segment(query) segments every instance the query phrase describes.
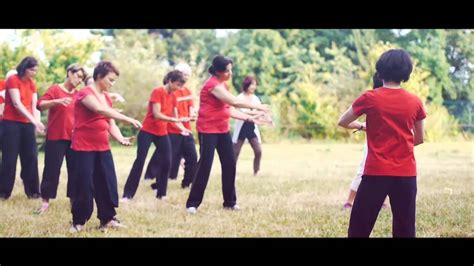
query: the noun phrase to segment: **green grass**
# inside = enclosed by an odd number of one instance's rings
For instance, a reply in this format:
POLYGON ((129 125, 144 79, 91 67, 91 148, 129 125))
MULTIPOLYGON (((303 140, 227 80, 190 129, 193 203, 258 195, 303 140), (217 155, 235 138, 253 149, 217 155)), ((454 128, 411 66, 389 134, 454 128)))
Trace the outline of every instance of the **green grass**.
MULTIPOLYGON (((169 181, 168 202, 157 201, 150 187, 151 182, 142 180, 135 199, 127 204, 121 204, 117 210, 119 219, 129 227, 125 229, 102 232, 97 229, 99 222, 96 216, 96 209, 84 232, 79 233, 76 237, 346 237, 350 212, 340 210, 348 194, 350 183, 362 158, 362 144, 317 143, 311 144, 284 143, 263 145, 263 157, 260 176, 252 176, 253 155, 249 144, 244 145, 237 168, 237 190, 238 202, 242 209, 238 212, 227 211, 222 208, 222 198, 219 161, 216 156, 213 169, 203 203, 196 215, 186 215, 185 204, 189 191, 181 189, 178 181, 169 181)), ((473 196, 473 144, 469 142, 423 144, 415 149, 418 166, 417 237, 474 237, 473 196)), ((72 237, 68 232, 71 217, 69 202, 65 196, 66 172, 63 166, 57 200, 52 201, 49 212, 40 216, 33 215, 33 210, 39 206, 40 200, 26 200, 21 179, 17 178, 12 196, 9 200, 0 202, 0 237, 72 237)), ((118 177, 119 195, 123 193, 123 187, 135 155, 135 148, 113 147, 113 153, 118 177)), ((391 237, 391 210, 381 210, 371 237, 391 237)), ((40 156, 40 174, 43 168, 43 152, 40 156)), ((181 168, 179 180, 183 177, 181 168)))

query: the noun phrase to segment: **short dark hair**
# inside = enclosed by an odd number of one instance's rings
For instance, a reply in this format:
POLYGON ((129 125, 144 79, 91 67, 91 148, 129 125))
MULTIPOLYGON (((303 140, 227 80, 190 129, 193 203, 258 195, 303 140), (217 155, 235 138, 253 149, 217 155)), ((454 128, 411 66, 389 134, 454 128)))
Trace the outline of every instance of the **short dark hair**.
POLYGON ((182 72, 178 70, 173 70, 166 74, 163 81, 164 85, 165 85, 169 82, 175 82, 177 81, 181 83, 185 83, 186 82, 184 78, 184 76, 182 72))
POLYGON ((379 78, 385 81, 390 81, 399 83, 402 81, 408 81, 411 73, 413 69, 412 61, 409 55, 405 50, 401 49, 392 49, 387 51, 381 55, 376 64, 376 70, 378 74, 379 78))
POLYGON ((85 79, 88 75, 84 68, 80 65, 75 63, 70 65, 69 65, 66 70, 66 77, 67 79, 68 75, 69 72, 76 73, 80 71, 83 73, 83 81, 85 81, 85 79))
POLYGON ((258 83, 257 82, 256 78, 251 76, 247 76, 244 80, 242 84, 241 91, 243 92, 247 92, 248 90, 248 89, 253 82, 254 82, 258 83))
POLYGON ((17 67, 16 69, 19 77, 23 77, 24 76, 27 69, 35 67, 38 65, 38 61, 33 57, 32 56, 28 56, 24 58, 17 67))
POLYGON ((380 88, 378 87, 383 87, 383 82, 379 77, 377 72, 375 72, 372 78, 373 84, 373 89, 380 88))
POLYGON ((98 63, 94 69, 93 76, 94 81, 96 81, 103 78, 108 74, 111 72, 113 72, 118 76, 120 75, 119 71, 116 66, 113 65, 112 62, 103 60, 98 63))
POLYGON ((229 64, 233 64, 233 62, 230 58, 220 55, 218 55, 213 58, 212 65, 209 67, 208 72, 213 75, 217 75, 217 72, 224 72, 229 64))

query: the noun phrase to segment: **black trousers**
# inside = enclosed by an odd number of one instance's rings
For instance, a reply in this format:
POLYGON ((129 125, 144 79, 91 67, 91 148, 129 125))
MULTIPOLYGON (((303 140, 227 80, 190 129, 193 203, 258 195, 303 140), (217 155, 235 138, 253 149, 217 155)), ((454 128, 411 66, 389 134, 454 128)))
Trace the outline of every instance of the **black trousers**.
POLYGON ((393 237, 415 237, 416 198, 417 188, 416 181, 416 177, 373 176, 366 176, 364 175, 356 195, 350 218, 348 233, 349 237, 369 237, 377 218, 382 205, 387 195, 389 196, 393 218, 392 225, 392 233, 393 237))
MULTIPOLYGON (((192 135, 186 136, 179 134, 168 134, 171 146, 171 165, 169 178, 176 179, 178 175, 181 157, 185 159, 184 170, 184 178, 182 182, 182 186, 187 186, 191 184, 194 178, 196 170, 197 164, 197 154, 194 139, 192 135)), ((159 172, 158 167, 159 163, 158 161, 159 157, 154 154, 149 163, 145 175, 145 179, 150 179, 154 178, 153 174, 159 172)))
POLYGON ((60 175, 60 171, 63 163, 64 157, 66 158, 68 176, 67 187, 67 197, 72 198, 72 188, 74 185, 74 153, 70 146, 71 146, 71 140, 46 140, 45 149, 44 169, 40 189, 41 187, 41 196, 45 199, 52 199, 56 198, 60 175))
POLYGON ((236 190, 235 186, 236 164, 231 137, 229 133, 219 134, 215 134, 199 133, 200 153, 200 158, 198 163, 197 170, 186 205, 187 208, 192 207, 198 208, 202 202, 204 194, 209 178, 214 157, 214 151, 217 150, 221 164, 222 178, 222 190, 224 199, 223 206, 226 207, 233 207, 236 203, 236 190))
POLYGON ((140 180, 150 145, 153 142, 156 148, 154 153, 152 159, 157 161, 157 168, 158 173, 156 173, 157 181, 157 197, 166 196, 169 171, 171 160, 171 148, 168 135, 162 136, 157 136, 140 130, 137 140, 138 144, 137 147, 137 156, 134 162, 131 170, 126 182, 124 189, 123 197, 133 198, 137 190, 140 180))
POLYGON ((113 159, 111 151, 95 152, 75 151, 75 168, 76 174, 76 185, 73 189, 74 193, 72 208, 73 224, 77 224, 84 225, 91 217, 93 210, 93 205, 94 198, 97 205, 98 214, 97 216, 103 225, 111 220, 116 214, 115 208, 118 207, 118 200, 117 181, 113 159))
POLYGON ((2 162, 2 147, 3 143, 2 145, 3 139, 3 120, 0 120, 0 168, 1 170, 2 162))
POLYGON ((13 189, 15 180, 17 159, 19 154, 21 165, 21 171, 20 176, 23 181, 25 194, 30 198, 35 198, 39 197, 38 152, 36 142, 35 128, 33 124, 4 120, 2 123, 3 128, 2 149, 3 147, 2 158, 2 166, 0 172, 0 198, 9 198, 13 189))

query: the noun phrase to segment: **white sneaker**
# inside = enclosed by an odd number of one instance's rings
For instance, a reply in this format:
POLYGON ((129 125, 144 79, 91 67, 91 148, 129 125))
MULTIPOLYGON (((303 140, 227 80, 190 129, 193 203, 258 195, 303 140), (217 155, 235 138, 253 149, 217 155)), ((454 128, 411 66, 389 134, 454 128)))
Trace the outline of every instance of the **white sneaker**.
POLYGON ((168 201, 168 197, 166 196, 160 196, 156 198, 160 200, 163 201, 168 201))
POLYGON ((100 229, 103 230, 109 228, 117 229, 122 228, 126 228, 128 227, 122 224, 114 217, 114 218, 107 223, 103 225, 100 226, 100 229))
POLYGON ((75 225, 73 224, 70 229, 69 232, 73 234, 78 233, 83 230, 84 230, 84 225, 78 225, 80 224, 75 225))
POLYGON ((122 203, 128 203, 132 200, 130 198, 124 197, 120 199, 119 202, 122 203))
POLYGON ((197 209, 194 207, 190 207, 186 209, 187 213, 190 214, 196 214, 197 213, 197 209))
POLYGON ((231 207, 227 207, 224 209, 232 210, 233 211, 237 211, 241 210, 240 206, 236 204, 235 205, 231 207))

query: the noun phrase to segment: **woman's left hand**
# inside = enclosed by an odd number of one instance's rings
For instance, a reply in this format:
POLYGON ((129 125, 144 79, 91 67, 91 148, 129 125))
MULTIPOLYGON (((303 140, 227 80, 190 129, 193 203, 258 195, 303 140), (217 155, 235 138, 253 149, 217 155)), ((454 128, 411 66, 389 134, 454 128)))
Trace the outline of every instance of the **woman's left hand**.
POLYGON ((124 137, 122 140, 121 142, 120 140, 120 144, 125 146, 129 146, 133 144, 133 141, 137 138, 134 136, 130 137, 124 137))

